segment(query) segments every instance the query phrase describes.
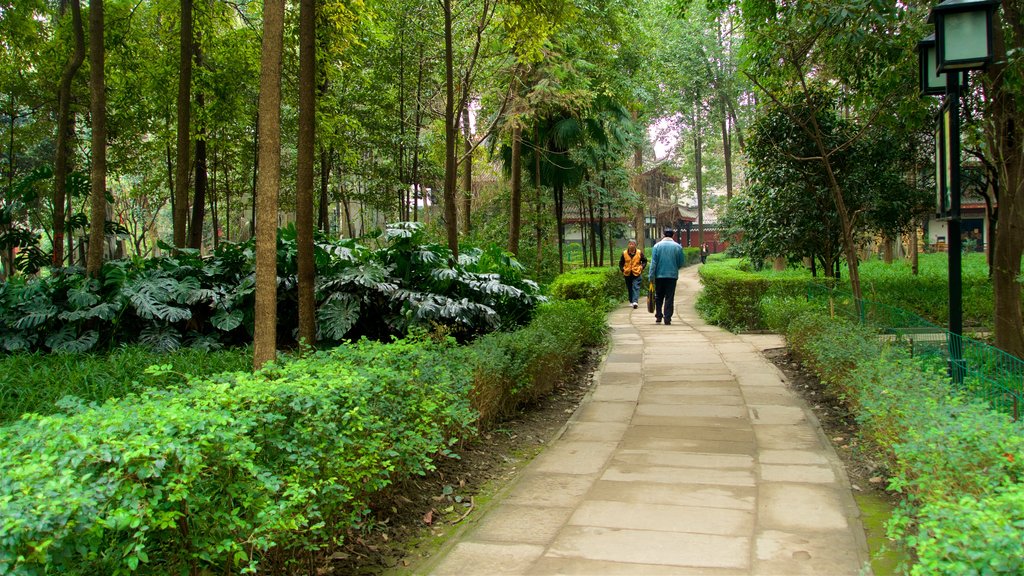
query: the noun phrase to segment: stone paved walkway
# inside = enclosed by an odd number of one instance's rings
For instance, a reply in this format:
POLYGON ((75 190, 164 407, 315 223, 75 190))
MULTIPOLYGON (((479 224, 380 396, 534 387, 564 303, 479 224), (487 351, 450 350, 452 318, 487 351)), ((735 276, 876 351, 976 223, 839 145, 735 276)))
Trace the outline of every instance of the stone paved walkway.
POLYGON ((612 343, 595 379, 595 386, 557 440, 523 470, 518 479, 441 554, 423 572, 441 575, 554 574, 635 575, 869 575, 867 547, 858 512, 843 468, 809 408, 784 384, 784 377, 759 351, 784 345, 780 337, 769 335, 736 335, 701 322, 692 305, 699 286, 694 267, 682 270, 676 297, 678 315, 670 326, 657 325, 645 308, 622 307, 611 313, 612 343))

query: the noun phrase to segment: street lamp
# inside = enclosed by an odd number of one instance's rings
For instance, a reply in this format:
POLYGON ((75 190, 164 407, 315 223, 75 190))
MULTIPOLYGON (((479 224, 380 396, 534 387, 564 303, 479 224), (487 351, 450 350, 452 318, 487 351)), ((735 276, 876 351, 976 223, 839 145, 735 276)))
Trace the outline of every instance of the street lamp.
POLYGON ((949 344, 954 382, 962 381, 961 339, 962 335, 962 287, 961 278, 962 250, 960 232, 960 128, 959 109, 961 72, 966 77, 968 71, 982 69, 991 62, 993 53, 992 30, 993 14, 1000 4, 1000 0, 946 0, 932 8, 927 21, 935 24, 935 34, 918 42, 920 85, 922 94, 942 94, 940 77, 945 76, 945 100, 936 124, 936 169, 940 214, 948 218, 949 331, 954 335, 949 344))

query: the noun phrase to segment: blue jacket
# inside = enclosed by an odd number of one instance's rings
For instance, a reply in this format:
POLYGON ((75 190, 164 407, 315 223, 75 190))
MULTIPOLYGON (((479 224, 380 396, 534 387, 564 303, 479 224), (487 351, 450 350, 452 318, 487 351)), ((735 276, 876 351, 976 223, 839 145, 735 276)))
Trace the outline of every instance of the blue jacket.
POLYGON ((652 281, 657 278, 678 278, 679 270, 684 264, 684 255, 682 247, 670 237, 665 237, 653 246, 652 251, 651 263, 649 269, 649 277, 652 281))

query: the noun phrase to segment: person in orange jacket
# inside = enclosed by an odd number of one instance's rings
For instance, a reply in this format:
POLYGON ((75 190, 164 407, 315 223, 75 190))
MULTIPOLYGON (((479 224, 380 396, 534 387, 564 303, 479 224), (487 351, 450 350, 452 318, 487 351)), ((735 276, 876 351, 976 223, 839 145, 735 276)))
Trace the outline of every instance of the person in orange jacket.
POLYGON ((647 265, 647 260, 643 252, 638 250, 636 240, 629 240, 627 249, 621 255, 619 265, 619 269, 623 273, 627 290, 629 301, 635 310, 638 305, 638 300, 640 292, 640 285, 642 273, 647 265))

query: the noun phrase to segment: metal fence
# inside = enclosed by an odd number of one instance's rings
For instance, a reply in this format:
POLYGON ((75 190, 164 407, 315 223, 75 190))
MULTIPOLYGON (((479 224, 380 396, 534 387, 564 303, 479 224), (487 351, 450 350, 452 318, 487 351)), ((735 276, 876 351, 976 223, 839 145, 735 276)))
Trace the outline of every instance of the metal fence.
POLYGON ((955 334, 916 315, 902 309, 862 299, 859 308, 851 293, 812 283, 808 287, 808 299, 825 301, 831 313, 843 316, 876 329, 881 339, 906 348, 912 356, 934 357, 944 361, 954 387, 961 392, 987 402, 995 409, 1019 419, 1024 398, 1024 361, 976 339, 955 334))

